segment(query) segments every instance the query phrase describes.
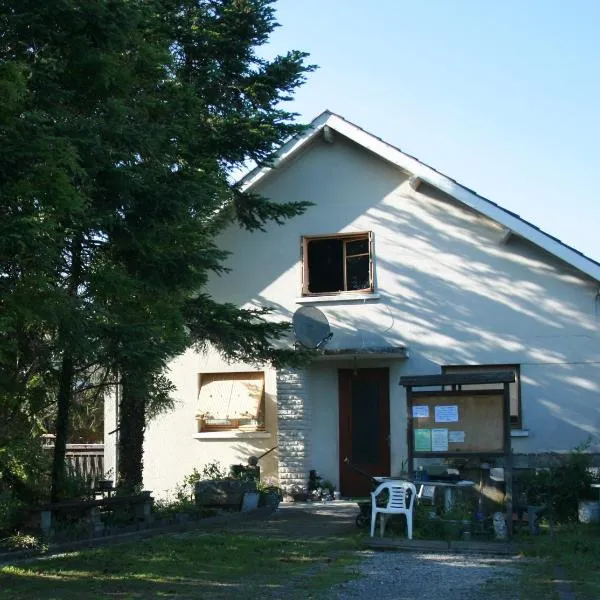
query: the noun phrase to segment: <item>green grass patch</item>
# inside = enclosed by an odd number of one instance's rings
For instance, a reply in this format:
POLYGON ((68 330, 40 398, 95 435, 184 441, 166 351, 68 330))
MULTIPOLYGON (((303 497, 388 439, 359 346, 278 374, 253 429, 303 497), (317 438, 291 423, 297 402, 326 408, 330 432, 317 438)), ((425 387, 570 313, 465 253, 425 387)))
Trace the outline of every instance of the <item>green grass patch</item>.
POLYGON ((331 538, 308 540, 288 540, 226 533, 205 535, 196 533, 177 536, 161 536, 126 544, 114 545, 67 555, 4 567, 0 571, 0 598, 54 600, 115 598, 126 599, 149 598, 212 598, 216 599, 265 597, 308 598, 334 584, 355 577, 351 565, 357 561, 355 540, 345 538, 331 538))
POLYGON ((533 592, 526 597, 535 599, 540 598, 547 600, 559 597, 557 581, 564 581, 572 588, 578 600, 597 600, 600 596, 600 525, 588 524, 572 524, 555 527, 552 534, 547 530, 540 535, 519 540, 525 558, 524 565, 523 589, 533 592), (557 565, 562 571, 557 572, 557 565))

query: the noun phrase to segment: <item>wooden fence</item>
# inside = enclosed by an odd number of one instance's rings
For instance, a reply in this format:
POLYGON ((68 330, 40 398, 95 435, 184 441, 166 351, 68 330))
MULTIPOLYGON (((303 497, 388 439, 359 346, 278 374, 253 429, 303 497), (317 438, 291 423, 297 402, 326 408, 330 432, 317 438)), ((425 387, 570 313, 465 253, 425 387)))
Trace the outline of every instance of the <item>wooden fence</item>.
POLYGON ((67 444, 66 453, 66 460, 69 467, 76 473, 87 479, 91 480, 95 483, 104 478, 104 444, 67 444))
MULTIPOLYGON (((85 478, 90 480, 94 485, 105 476, 104 471, 104 444, 67 444, 66 449, 66 461, 68 468, 72 471, 85 478)), ((44 446, 47 450, 51 451, 54 447, 51 439, 44 446)))

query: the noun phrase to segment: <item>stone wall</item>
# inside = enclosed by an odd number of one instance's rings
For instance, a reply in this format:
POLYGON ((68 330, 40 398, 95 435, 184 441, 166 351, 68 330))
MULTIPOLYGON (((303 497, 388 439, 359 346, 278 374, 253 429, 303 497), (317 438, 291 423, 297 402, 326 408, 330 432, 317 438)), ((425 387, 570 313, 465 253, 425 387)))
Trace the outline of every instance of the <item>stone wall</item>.
POLYGON ((310 439, 311 417, 305 371, 300 369, 284 369, 277 372, 278 431, 279 481, 280 487, 288 494, 293 492, 307 489, 308 475, 310 468, 310 439))

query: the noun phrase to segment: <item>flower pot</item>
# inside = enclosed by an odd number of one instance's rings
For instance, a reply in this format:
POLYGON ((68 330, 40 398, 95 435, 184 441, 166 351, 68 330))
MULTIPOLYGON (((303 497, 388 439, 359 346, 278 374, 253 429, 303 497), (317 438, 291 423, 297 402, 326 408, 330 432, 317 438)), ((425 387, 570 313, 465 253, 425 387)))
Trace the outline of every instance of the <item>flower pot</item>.
POLYGON ((277 490, 267 490, 261 492, 260 496, 259 505, 264 507, 267 506, 276 509, 279 505, 281 500, 281 496, 277 490))

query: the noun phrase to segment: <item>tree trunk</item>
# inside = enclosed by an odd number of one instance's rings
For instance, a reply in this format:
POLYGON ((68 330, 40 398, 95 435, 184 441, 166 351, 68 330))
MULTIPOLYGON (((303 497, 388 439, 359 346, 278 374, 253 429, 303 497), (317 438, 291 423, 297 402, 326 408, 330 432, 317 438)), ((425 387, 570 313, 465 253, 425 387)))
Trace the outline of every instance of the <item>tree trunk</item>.
MULTIPOLYGON (((68 324, 63 324, 60 331, 59 338, 64 348, 62 358, 57 401, 57 415, 55 427, 55 438, 51 482, 51 502, 60 501, 65 477, 66 446, 69 432, 69 415, 73 393, 74 365, 73 348, 68 324)), ((72 242, 71 263, 71 275, 68 288, 69 297, 74 298, 77 294, 81 278, 82 266, 82 234, 77 234, 72 242)))
POLYGON ((144 384, 145 377, 126 370, 121 377, 122 387, 119 411, 118 433, 119 437, 118 448, 118 488, 125 493, 133 493, 141 490, 143 483, 143 446, 145 427, 145 415, 147 388, 144 384))

